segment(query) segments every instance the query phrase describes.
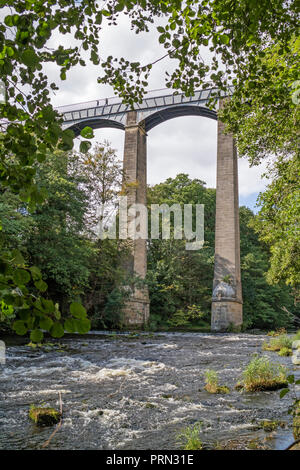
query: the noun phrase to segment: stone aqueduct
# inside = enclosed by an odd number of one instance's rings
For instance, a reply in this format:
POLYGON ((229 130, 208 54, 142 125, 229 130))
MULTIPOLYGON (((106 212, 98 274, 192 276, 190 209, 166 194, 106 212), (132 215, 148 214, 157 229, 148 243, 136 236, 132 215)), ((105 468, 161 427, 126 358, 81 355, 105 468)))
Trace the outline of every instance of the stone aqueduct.
MULTIPOLYGON (((111 98, 66 106, 57 108, 64 118, 64 128, 71 128, 77 136, 86 125, 95 129, 108 127, 125 130, 124 158, 123 163, 128 182, 139 182, 129 190, 128 205, 135 203, 146 204, 147 172, 147 132, 159 124, 175 117, 194 115, 203 116, 218 121, 216 207, 215 248, 215 261, 212 294, 212 310, 211 325, 212 331, 224 331, 230 325, 239 326, 242 322, 242 297, 240 263, 240 244, 239 221, 237 156, 233 136, 224 133, 224 125, 217 117, 217 112, 209 109, 207 105, 212 89, 197 91, 193 97, 187 97, 182 94, 173 95, 169 90, 160 90, 148 93, 141 104, 136 105, 133 111, 118 98, 111 98)), ((125 316, 127 324, 141 324, 146 322, 149 316, 149 298, 147 289, 136 289, 126 307, 125 316)), ((147 251, 146 240, 138 239, 133 242, 132 253, 127 269, 144 279, 147 269, 147 251)))

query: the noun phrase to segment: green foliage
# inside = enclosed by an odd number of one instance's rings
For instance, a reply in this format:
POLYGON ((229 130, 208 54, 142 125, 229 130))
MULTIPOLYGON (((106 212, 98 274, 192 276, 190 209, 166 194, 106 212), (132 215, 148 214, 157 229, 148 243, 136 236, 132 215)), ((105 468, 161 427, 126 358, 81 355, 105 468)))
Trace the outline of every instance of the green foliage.
POLYGON ((258 201, 261 208, 257 216, 253 221, 253 226, 258 233, 262 241, 266 243, 270 248, 271 255, 270 262, 270 268, 268 272, 268 280, 274 284, 283 281, 293 289, 293 293, 296 299, 300 296, 300 235, 298 227, 300 222, 300 215, 299 211, 300 203, 299 181, 300 165, 299 157, 296 156, 286 161, 278 161, 274 166, 272 173, 273 180, 268 186, 265 192, 261 193, 258 201))
MULTIPOLYGON (((124 9, 135 33, 147 32, 149 24, 164 17, 163 25, 157 27, 157 42, 163 45, 168 56, 177 62, 172 75, 166 74, 166 85, 176 90, 182 89, 189 97, 197 87, 208 87, 214 84, 223 92, 232 83, 235 88, 231 113, 235 112, 236 103, 248 105, 249 99, 257 96, 251 111, 261 109, 258 121, 252 120, 245 134, 245 143, 250 129, 258 129, 272 118, 265 119, 266 110, 276 111, 278 103, 284 103, 284 112, 276 115, 266 135, 264 126, 261 135, 281 136, 284 150, 294 148, 293 132, 298 116, 286 106, 287 97, 299 93, 290 82, 296 77, 296 58, 299 47, 296 2, 257 2, 242 0, 237 2, 189 1, 184 4, 159 0, 139 3, 109 0, 101 8, 96 0, 54 0, 50 2, 14 0, 1 2, 1 12, 4 19, 0 28, 0 75, 6 89, 6 102, 0 104, 0 178, 1 192, 10 191, 5 195, 20 208, 3 222, 4 232, 0 236, 0 295, 5 304, 1 316, 13 306, 19 322, 17 331, 36 330, 45 315, 37 305, 57 294, 60 299, 75 300, 91 282, 87 260, 94 255, 95 245, 80 232, 80 212, 85 204, 81 198, 76 201, 75 186, 70 185, 72 197, 67 199, 68 184, 63 183, 62 210, 56 204, 61 198, 48 178, 49 197, 40 182, 47 173, 51 174, 52 157, 56 150, 67 152, 73 149, 74 132, 70 129, 62 130, 60 117, 50 104, 50 92, 58 89, 56 82, 50 83, 44 71, 48 64, 56 66, 61 80, 66 80, 68 71, 74 66, 87 64, 81 54, 87 50, 91 63, 100 64, 99 48, 102 28, 108 25, 115 25, 124 9), (57 46, 48 43, 54 35, 68 34, 80 44, 64 48, 57 40, 57 46), (212 60, 205 64, 201 57, 202 46, 211 48, 212 60), (44 271, 36 280, 30 270, 29 259, 44 271), (78 207, 78 220, 72 208, 65 205, 72 200, 78 207), (26 217, 19 217, 22 202, 25 206, 26 217), (287 138, 282 138, 286 130, 287 138), (281 124, 278 130, 279 115, 281 124)), ((192 184, 177 179, 158 194, 157 200, 179 199, 183 203, 198 202, 198 196, 206 205, 206 246, 197 253, 187 253, 179 240, 162 243, 160 247, 154 242, 150 248, 150 270, 149 283, 154 311, 165 320, 176 311, 195 304, 208 318, 213 264, 213 221, 214 191, 200 189, 199 181, 192 184), (186 277, 180 275, 182 267, 186 277)), ((130 106, 141 100, 153 64, 143 64, 109 56, 101 61, 102 73, 98 81, 110 85, 130 106)), ((271 240, 274 250, 270 276, 275 281, 282 279, 296 289, 297 283, 294 236, 289 240, 271 240)), ((272 324, 274 295, 264 300, 256 293, 263 290, 264 270, 260 269, 260 287, 250 286, 251 305, 245 306, 249 313, 258 304, 258 320, 265 324, 272 324)), ((62 330, 54 325, 60 321, 60 309, 47 307, 46 313, 53 316, 50 330, 59 336, 62 330)), ((81 152, 89 152, 90 143, 86 140, 80 144, 81 152)), ((91 128, 85 128, 81 135, 86 139, 92 136, 91 128)), ((256 270, 254 261, 248 258, 249 272, 256 270)), ((91 289, 94 298, 100 284, 96 281, 91 289)), ((250 319, 251 326, 257 322, 257 318, 250 319)), ((241 123, 231 115, 231 122, 241 123)))
POLYGON ((104 310, 103 320, 103 326, 106 327, 110 326, 111 327, 120 327, 123 323, 123 312, 124 304, 130 293, 124 289, 116 287, 108 296, 104 310))
POLYGON ((195 305, 191 305, 193 306, 187 306, 186 310, 181 309, 177 310, 168 321, 168 325, 176 327, 185 326, 187 326, 195 321, 197 322, 197 320, 201 319, 204 315, 200 308, 195 305))
POLYGON ((245 59, 245 63, 238 79, 237 89, 221 114, 230 129, 235 135, 240 156, 244 156, 248 158, 251 164, 257 164, 263 159, 271 155, 282 158, 298 155, 299 101, 299 60, 300 44, 299 37, 291 35, 291 40, 284 45, 279 41, 269 41, 258 51, 256 56, 248 55, 245 59), (254 80, 249 68, 253 66, 258 69, 254 80))
POLYGON ((292 354, 292 349, 287 347, 283 347, 283 349, 282 347, 278 353, 279 356, 291 356, 292 354))
POLYGON ((269 358, 265 356, 254 355, 254 356, 246 368, 243 373, 243 381, 242 385, 246 391, 251 392, 261 391, 266 390, 275 390, 279 388, 283 388, 287 383, 287 376, 286 369, 279 364, 271 363, 269 358))
POLYGON ((58 423, 61 419, 61 413, 53 408, 47 407, 46 406, 38 407, 34 405, 31 405, 29 411, 29 418, 38 426, 51 426, 58 423))
POLYGON ((285 335, 281 335, 271 339, 269 343, 263 343, 263 350, 275 351, 279 351, 283 349, 285 349, 290 350, 292 345, 292 340, 289 336, 285 335))
POLYGON ((247 57, 235 92, 222 111, 221 116, 227 124, 229 130, 233 132, 237 141, 239 155, 247 157, 251 164, 259 164, 262 159, 272 157, 272 164, 269 164, 267 175, 271 180, 267 188, 258 198, 259 213, 252 223, 260 238, 269 248, 271 253, 270 264, 267 275, 268 281, 277 284, 281 281, 292 287, 295 299, 299 298, 300 286, 299 248, 300 244, 299 223, 299 173, 300 169, 299 150, 299 94, 300 90, 299 71, 299 60, 300 44, 299 37, 295 33, 284 45, 280 40, 268 41, 254 58, 251 54, 247 57), (253 66, 258 70, 255 79, 248 70, 253 66))
MULTIPOLYGON (((214 257, 215 201, 215 190, 205 188, 203 182, 196 179, 192 180, 186 175, 180 174, 174 179, 169 178, 163 183, 148 188, 148 204, 167 204, 171 206, 175 203, 204 203, 205 231, 205 240, 204 247, 198 251, 186 251, 185 246, 185 241, 175 239, 172 226, 173 220, 171 218, 171 231, 169 240, 150 240, 148 254, 148 281, 150 296, 151 308, 150 323, 153 315, 156 325, 160 324, 178 327, 186 327, 210 321, 211 297, 214 257), (197 315, 191 314, 194 308, 197 315)), ((299 311, 298 307, 294 305, 290 289, 282 283, 275 285, 270 285, 265 277, 269 267, 270 254, 267 247, 260 240, 251 225, 254 215, 250 209, 241 206, 240 211, 241 254, 244 322, 243 328, 264 328, 290 326, 291 321, 290 317, 283 307, 297 315, 299 311)))
POLYGON ((205 390, 213 394, 224 394, 229 393, 229 388, 226 386, 220 386, 218 382, 218 376, 216 371, 212 370, 208 370, 206 371, 205 372, 205 390))
POLYGON ((205 243, 203 249, 196 251, 186 251, 185 240, 174 239, 173 221, 171 217, 171 231, 169 240, 150 240, 148 254, 148 272, 147 276, 150 294, 151 310, 155 315, 159 315, 163 323, 167 323, 172 326, 185 326, 209 320, 211 296, 211 282, 213 275, 215 190, 206 189, 203 182, 197 179, 191 180, 186 174, 179 174, 175 179, 169 178, 164 182, 148 189, 148 204, 166 204, 171 206, 175 203, 182 205, 188 203, 194 204, 201 203, 205 204, 205 243))
POLYGON ((183 450, 202 450, 203 448, 203 444, 200 438, 200 434, 202 425, 202 422, 197 422, 192 425, 188 426, 181 431, 177 436, 177 438, 183 450))
POLYGON ((292 341, 295 341, 300 340, 300 330, 298 330, 296 334, 292 337, 292 341))
POLYGON ((207 370, 205 373, 205 379, 206 385, 208 385, 210 389, 214 389, 216 390, 218 386, 218 379, 217 372, 213 370, 207 370))
POLYGON ((284 285, 282 282, 276 285, 270 285, 268 281, 267 274, 270 264, 270 254, 268 249, 265 244, 260 241, 252 226, 255 217, 250 209, 241 206, 240 211, 241 262, 243 297, 244 328, 277 328, 291 326, 291 319, 287 312, 282 308, 285 307, 296 315, 299 315, 299 306, 294 305, 291 289, 284 285))
POLYGON ((103 295, 103 312, 107 296, 112 292, 117 281, 121 276, 120 257, 123 252, 119 247, 116 240, 97 240, 95 229, 97 222, 96 215, 96 207, 100 202, 112 202, 116 195, 122 172, 119 164, 114 163, 115 154, 106 143, 102 146, 99 144, 95 154, 85 155, 56 151, 37 167, 35 180, 47 196, 46 200, 37 208, 32 208, 29 203, 22 201, 7 188, 0 195, 0 213, 2 214, 3 226, 0 233, 3 246, 13 255, 9 261, 12 265, 10 291, 5 286, 1 317, 12 318, 15 314, 17 318, 13 325, 14 331, 19 334, 25 334, 31 330, 30 337, 33 342, 41 342, 43 335, 41 330, 46 330, 53 336, 59 338, 64 335, 64 330, 71 333, 85 333, 91 328, 85 309, 77 300, 85 294, 85 302, 92 316, 98 307, 92 294, 102 289, 103 295), (95 180, 104 170, 107 177, 100 179, 106 188, 106 194, 101 191, 101 185, 95 185, 95 180), (26 304, 22 307, 21 290, 26 289, 26 304), (43 297, 37 298, 37 292, 50 296, 52 300, 43 297), (17 297, 18 302, 10 304, 13 295, 17 297), (97 191, 101 192, 102 200, 97 199, 97 191), (18 246, 19 250, 9 251, 14 246, 18 246), (26 310, 26 315, 20 312, 20 307, 26 310), (45 315, 38 310, 44 309, 45 315))

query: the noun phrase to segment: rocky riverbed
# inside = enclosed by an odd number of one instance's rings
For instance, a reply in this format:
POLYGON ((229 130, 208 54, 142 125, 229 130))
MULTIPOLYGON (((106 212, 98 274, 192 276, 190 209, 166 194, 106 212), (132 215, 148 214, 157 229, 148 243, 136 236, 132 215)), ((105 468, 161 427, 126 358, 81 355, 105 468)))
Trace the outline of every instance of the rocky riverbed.
MULTIPOLYGON (((131 335, 95 333, 86 336, 66 337, 59 341, 49 339, 45 347, 33 349, 25 344, 23 338, 17 343, 14 338, 4 338, 6 345, 6 363, 0 367, 0 449, 41 449, 54 428, 38 428, 27 418, 30 405, 46 405, 59 409, 59 391, 62 397, 63 413, 62 425, 49 444, 47 449, 154 449, 159 450, 180 448, 178 435, 184 427, 202 421, 201 439, 206 449, 221 448, 235 449, 250 448, 271 448, 282 449, 292 442, 291 417, 287 412, 293 398, 290 393, 280 400, 278 391, 253 393, 239 392, 233 388, 254 353, 264 354, 261 349, 262 342, 267 339, 265 335, 238 334, 165 333, 131 335), (231 393, 224 395, 214 395, 204 391, 204 373, 208 368, 218 371, 221 385, 228 385, 231 393), (270 433, 260 429, 260 422, 267 419, 280 421, 282 426, 270 433)), ((300 367, 292 364, 290 357, 280 357, 273 353, 267 353, 274 361, 282 363, 299 379, 300 367)))

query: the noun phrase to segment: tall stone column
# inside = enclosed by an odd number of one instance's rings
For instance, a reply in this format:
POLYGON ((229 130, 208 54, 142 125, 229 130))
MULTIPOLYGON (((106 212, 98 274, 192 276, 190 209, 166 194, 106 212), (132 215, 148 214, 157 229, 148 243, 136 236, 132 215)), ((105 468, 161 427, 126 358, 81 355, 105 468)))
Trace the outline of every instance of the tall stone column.
MULTIPOLYGON (((125 130, 124 156, 123 165, 126 182, 128 210, 132 204, 143 204, 146 208, 147 200, 146 196, 147 184, 147 161, 146 133, 142 125, 137 124, 137 111, 131 111, 127 113, 127 120, 125 130)), ((146 324, 149 318, 149 300, 148 289, 145 287, 141 288, 133 287, 131 290, 131 295, 124 308, 124 320, 126 325, 133 325, 140 326, 146 324)), ((147 239, 138 238, 133 240, 128 240, 130 248, 130 253, 125 263, 125 267, 128 273, 132 275, 136 275, 143 279, 145 278, 147 271, 147 239)), ((129 225, 134 217, 129 215, 128 220, 129 225)), ((137 213, 137 217, 143 215, 137 213)))
MULTIPOLYGON (((234 140, 232 135, 224 133, 224 124, 218 119, 217 167, 216 208, 215 247, 215 259, 213 289, 212 306, 211 327, 212 331, 224 331, 231 325, 235 327, 240 327, 243 319, 242 306, 242 297, 240 263, 240 240, 239 217, 238 184, 238 175, 237 154, 234 140)), ((224 102, 220 101, 220 108, 224 102)))

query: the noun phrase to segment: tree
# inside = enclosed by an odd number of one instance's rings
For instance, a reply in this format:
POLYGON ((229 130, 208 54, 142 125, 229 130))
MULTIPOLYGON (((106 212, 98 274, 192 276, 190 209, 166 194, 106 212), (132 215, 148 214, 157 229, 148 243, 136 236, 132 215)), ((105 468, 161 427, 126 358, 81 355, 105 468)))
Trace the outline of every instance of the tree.
MULTIPOLYGON (((186 251, 184 240, 174 239, 172 230, 170 240, 150 240, 148 255, 148 274, 151 311, 150 322, 169 324, 173 326, 185 326, 210 321, 211 300, 214 258, 215 198, 215 189, 206 189, 203 182, 196 179, 192 180, 186 175, 180 174, 175 178, 169 178, 164 182, 149 188, 148 193, 148 204, 154 203, 171 205, 175 203, 204 203, 205 225, 205 244, 201 250, 193 252, 186 251)), ((270 254, 267 245, 260 241, 251 224, 255 218, 251 210, 241 206, 240 211, 241 254, 241 262, 243 297, 244 328, 273 328, 291 325, 290 317, 281 307, 285 307, 297 316, 300 312, 294 307, 290 288, 281 282, 277 285, 270 285, 267 280, 266 275, 270 265, 270 254)))
POLYGON ((84 181, 78 170, 78 162, 74 155, 59 151, 49 156, 47 160, 39 165, 35 175, 36 185, 46 198, 42 204, 35 208, 29 203, 23 202, 18 195, 12 193, 10 189, 1 187, 0 208, 2 222, 1 241, 4 257, 14 256, 13 263, 18 267, 14 271, 8 263, 5 269, 6 279, 2 278, 3 298, 2 311, 12 313, 6 306, 12 305, 17 319, 13 325, 14 330, 21 335, 30 330, 32 341, 41 341, 43 334, 40 329, 46 330, 57 337, 62 336, 65 328, 69 331, 87 332, 90 324, 83 306, 78 303, 79 295, 87 284, 89 276, 88 262, 93 250, 90 242, 82 237, 84 216, 88 201, 86 194, 78 187, 84 181), (70 171, 71 160, 76 163, 77 170, 70 171), (62 313, 65 321, 64 327, 60 322, 62 313), (67 305, 71 303, 72 311, 67 311, 67 305), (37 292, 44 293, 42 298, 37 292))
POLYGON ((171 235, 169 240, 149 240, 148 259, 148 276, 151 311, 152 315, 159 315, 161 321, 168 322, 174 326, 185 325, 192 321, 209 320, 210 314, 212 280, 213 276, 215 201, 215 189, 205 189, 203 181, 196 179, 191 180, 186 174, 180 174, 173 178, 169 178, 164 182, 148 188, 148 204, 166 204, 170 207, 174 204, 180 204, 183 209, 183 204, 205 204, 205 244, 201 250, 193 251, 186 251, 185 240, 174 240, 174 221, 171 217, 171 235))
POLYGON ((294 37, 284 48, 281 42, 264 47, 264 56, 257 55, 257 72, 254 78, 248 76, 248 69, 250 62, 245 65, 243 74, 244 78, 238 92, 233 95, 231 100, 227 102, 221 117, 226 121, 228 129, 233 132, 236 138, 240 157, 248 157, 250 164, 259 164, 263 159, 270 158, 267 174, 271 181, 265 192, 260 194, 258 201, 260 211, 253 224, 263 241, 270 247, 271 255, 271 262, 268 274, 268 280, 274 283, 283 280, 294 289, 295 298, 299 298, 300 293, 299 254, 299 234, 297 228, 299 224, 299 126, 300 106, 299 93, 300 89, 299 74, 299 62, 300 40, 294 37))
POLYGON ((124 301, 128 294, 122 287, 127 275, 122 264, 122 259, 127 253, 127 246, 126 241, 119 240, 116 233, 116 239, 110 239, 105 236, 105 232, 112 223, 111 216, 115 215, 118 204, 118 197, 125 189, 124 185, 125 181, 122 165, 118 159, 115 151, 106 140, 104 143, 98 143, 93 150, 85 155, 77 155, 81 162, 81 167, 86 180, 84 187, 89 200, 88 207, 85 217, 85 224, 90 230, 90 238, 94 247, 94 255, 90 260, 89 266, 90 272, 89 283, 84 293, 84 303, 92 320, 93 327, 101 328, 111 327, 115 328, 122 326, 122 309, 124 301))
POLYGON ((275 164, 272 172, 273 180, 264 192, 260 194, 258 202, 261 208, 258 214, 252 224, 258 233, 262 241, 266 243, 270 248, 271 255, 270 262, 270 268, 268 272, 268 280, 273 283, 283 281, 288 285, 292 287, 295 301, 299 301, 300 295, 300 235, 299 231, 300 217, 300 199, 299 183, 300 169, 300 162, 296 155, 295 157, 284 161, 279 161, 275 164))
POLYGON ((53 299, 62 303, 62 311, 66 312, 66 305, 73 300, 80 300, 80 295, 83 294, 89 282, 90 268, 89 269, 90 259, 96 254, 92 243, 87 236, 90 232, 84 220, 89 207, 89 197, 88 192, 84 187, 88 180, 82 169, 81 162, 76 153, 58 151, 49 156, 47 160, 38 166, 36 174, 36 180, 40 188, 44 189, 47 194, 46 200, 33 211, 31 215, 34 222, 34 229, 27 241, 27 248, 30 262, 43 270, 44 278, 48 285, 48 295, 53 299))
POLYGON ((262 51, 256 57, 256 72, 255 76, 247 74, 251 64, 249 59, 245 64, 240 74, 240 83, 236 91, 227 103, 220 116, 227 124, 227 129, 234 133, 238 145, 239 156, 248 158, 250 164, 259 164, 261 160, 272 156, 278 159, 285 159, 298 154, 299 150, 299 132, 300 103, 299 94, 300 90, 299 71, 299 63, 300 41, 299 36, 297 39, 293 38, 285 47, 279 42, 264 47, 262 51))
POLYGON ((252 211, 245 207, 240 207, 241 265, 243 297, 243 324, 244 328, 275 328, 292 326, 291 317, 284 309, 287 309, 294 314, 299 315, 300 311, 293 304, 293 298, 291 288, 286 286, 282 281, 275 285, 270 284, 268 277, 268 272, 272 259, 267 245, 261 241, 253 228, 255 217, 252 211))
POLYGON ((111 217, 114 213, 118 204, 118 196, 120 195, 124 178, 124 173, 122 168, 122 164, 117 158, 115 150, 111 148, 108 140, 101 143, 97 143, 92 152, 85 155, 76 155, 81 161, 82 170, 86 178, 86 182, 85 189, 89 199, 88 211, 86 214, 86 222, 87 226, 94 229, 98 238, 100 234, 98 230, 107 228, 110 222, 111 217))

